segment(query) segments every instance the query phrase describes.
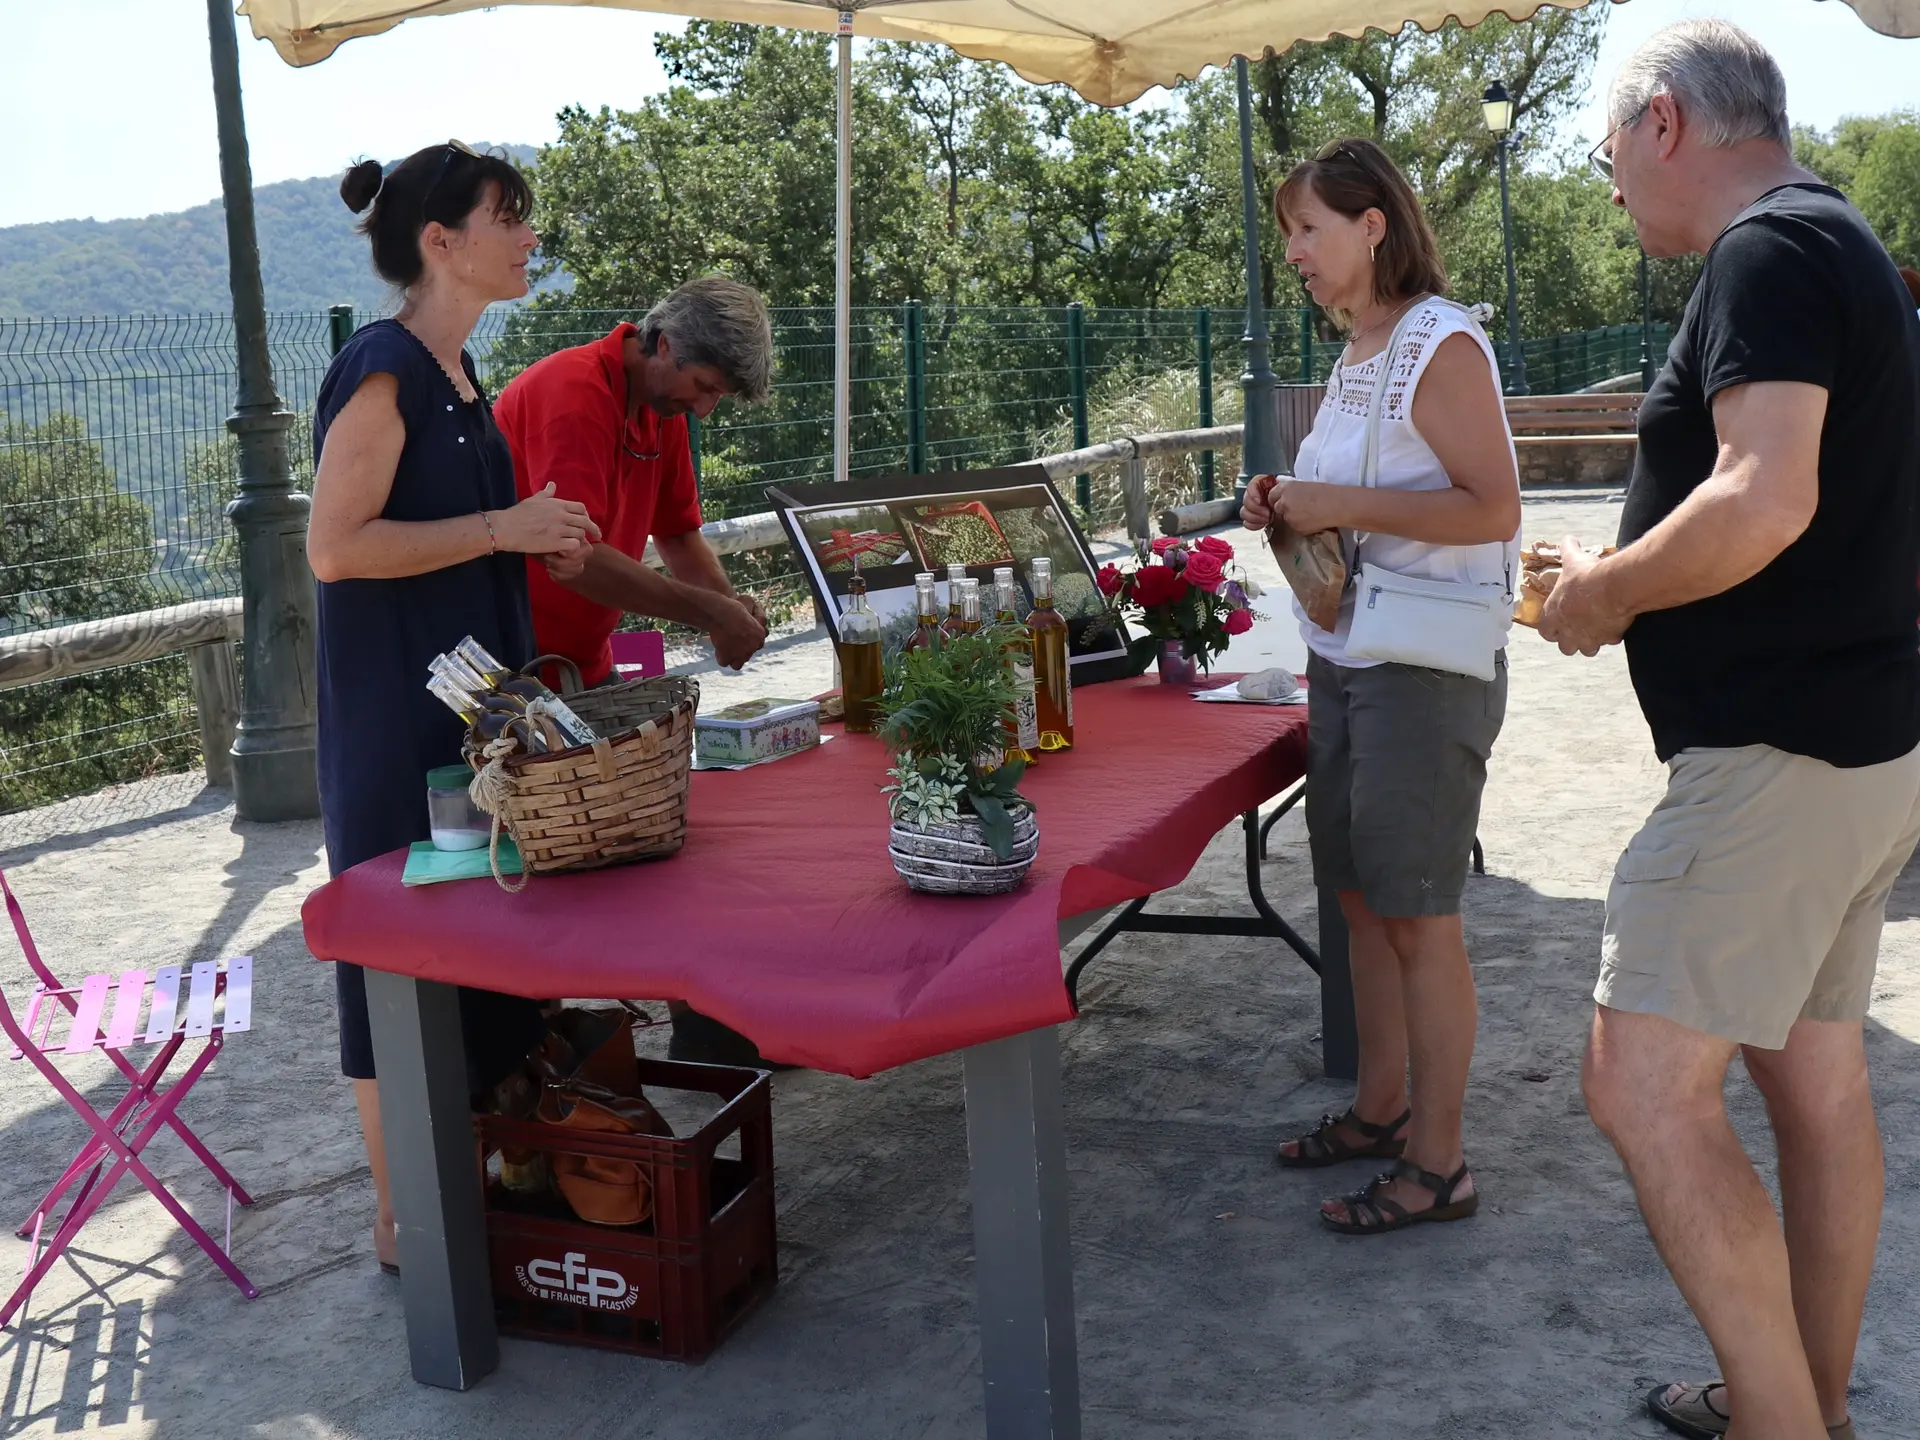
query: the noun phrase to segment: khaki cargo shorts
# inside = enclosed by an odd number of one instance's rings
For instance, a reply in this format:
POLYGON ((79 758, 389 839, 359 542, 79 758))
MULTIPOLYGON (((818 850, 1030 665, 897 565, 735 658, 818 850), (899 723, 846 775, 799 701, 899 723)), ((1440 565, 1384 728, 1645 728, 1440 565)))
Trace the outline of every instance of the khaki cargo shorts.
POLYGON ((1609 890, 1596 1002, 1614 1010, 1662 1015, 1690 1028, 1744 1045, 1780 1049, 1796 1020, 1852 1021, 1867 1015, 1888 894, 1920 839, 1920 749, 1882 765, 1845 769, 1763 745, 1682 751, 1670 761, 1668 792, 1620 858, 1609 890))

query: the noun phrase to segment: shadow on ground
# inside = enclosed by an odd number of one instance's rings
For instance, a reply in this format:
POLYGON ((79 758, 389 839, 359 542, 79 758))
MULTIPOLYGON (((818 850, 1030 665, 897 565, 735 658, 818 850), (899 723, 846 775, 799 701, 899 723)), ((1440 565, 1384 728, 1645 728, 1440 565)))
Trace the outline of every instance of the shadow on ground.
MULTIPOLYGON (((1367 1165, 1301 1176, 1274 1167, 1272 1145, 1348 1097, 1320 1075, 1317 990, 1310 972, 1276 942, 1123 936, 1085 975, 1083 1019, 1064 1031, 1079 1335, 1087 1434, 1136 1437, 1346 1437, 1377 1432, 1516 1437, 1658 1434, 1635 1410, 1656 1380, 1702 1370, 1708 1353, 1648 1244, 1613 1156, 1586 1121, 1577 1088, 1599 902, 1553 897, 1499 874, 1474 880, 1466 902, 1484 1013, 1470 1109, 1470 1154, 1488 1202, 1476 1221, 1374 1241, 1329 1236, 1313 1220, 1318 1198, 1366 1179, 1367 1165)), ((84 1239, 26 1328, 0 1342, 6 1436, 101 1428, 158 1436, 523 1436, 575 1431, 663 1437, 964 1437, 981 1433, 962 1105, 957 1061, 939 1058, 863 1083, 803 1072, 776 1081, 783 1280, 774 1299, 703 1368, 506 1341, 501 1371, 466 1396, 426 1390, 406 1380, 399 1292, 367 1255, 368 1197, 345 1087, 332 1077, 329 974, 303 959, 296 925, 250 936, 245 900, 211 896, 214 934, 236 931, 271 970, 261 1030, 237 1039, 195 1104, 192 1118, 264 1202, 237 1220, 237 1255, 266 1293, 249 1305, 133 1190, 84 1239)), ((1882 1274, 1860 1372, 1861 1420, 1911 1418, 1912 1373, 1891 1275, 1882 1274)), ((0 1206, 24 1210, 79 1136, 60 1109, 8 1110, 14 1165, 0 1180, 0 1206)), ((1238 831, 1228 831, 1166 908, 1243 908, 1238 831)), ((1303 846, 1290 818, 1276 833, 1268 891, 1311 934, 1303 846)), ((1900 1078, 1888 1125, 1910 1135, 1920 1064, 1898 1034, 1875 1030, 1875 1065, 1900 1078)), ((1889 1254, 1914 1251, 1912 1149, 1893 1156, 1889 1254)), ((176 1144, 162 1144, 163 1171, 204 1219, 219 1203, 176 1144)), ((1742 1128, 1757 1144, 1763 1117, 1742 1077, 1732 1085, 1742 1128)))

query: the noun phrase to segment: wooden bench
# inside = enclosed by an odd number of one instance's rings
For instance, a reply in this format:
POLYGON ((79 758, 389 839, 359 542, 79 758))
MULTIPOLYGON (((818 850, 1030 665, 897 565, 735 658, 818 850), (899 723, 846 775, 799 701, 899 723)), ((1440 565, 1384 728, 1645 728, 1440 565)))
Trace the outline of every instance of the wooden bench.
POLYGON ((1538 395, 1506 397, 1505 406, 1524 485, 1608 486, 1624 484, 1631 474, 1637 448, 1636 419, 1643 395, 1636 392, 1613 394, 1538 395))
POLYGON ((1559 435, 1632 435, 1635 431, 1638 411, 1644 396, 1635 392, 1616 394, 1535 395, 1506 397, 1505 406, 1510 427, 1515 437, 1559 435))

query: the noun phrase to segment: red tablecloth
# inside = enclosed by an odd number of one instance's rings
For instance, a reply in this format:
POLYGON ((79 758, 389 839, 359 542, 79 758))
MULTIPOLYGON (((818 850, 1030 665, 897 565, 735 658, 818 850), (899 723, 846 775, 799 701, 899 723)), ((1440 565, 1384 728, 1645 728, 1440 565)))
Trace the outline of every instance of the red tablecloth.
POLYGON ((1072 1018, 1059 964, 1058 921, 1177 885, 1218 830, 1305 772, 1306 708, 1203 704, 1149 677, 1076 691, 1076 749, 1045 758, 1021 786, 1038 807, 1040 854, 1023 888, 1003 898, 944 898, 911 894, 888 861, 883 747, 871 737, 840 735, 814 752, 745 771, 693 775, 688 843, 677 857, 602 871, 535 878, 522 894, 504 894, 490 879, 402 888, 403 851, 361 864, 312 893, 303 910, 307 943, 318 958, 536 997, 680 998, 752 1038, 766 1057, 856 1076, 1072 1018))

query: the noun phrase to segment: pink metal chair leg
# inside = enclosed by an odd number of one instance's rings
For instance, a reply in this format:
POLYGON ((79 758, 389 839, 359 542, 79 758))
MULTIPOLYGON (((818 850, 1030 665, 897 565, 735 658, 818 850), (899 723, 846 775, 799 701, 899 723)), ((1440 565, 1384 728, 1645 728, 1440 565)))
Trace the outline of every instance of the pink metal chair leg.
MULTIPOLYGON (((212 1023, 213 1007, 233 974, 236 985, 252 983, 243 958, 230 971, 206 964, 195 967, 186 1028, 204 1043, 184 1072, 160 1089, 188 1036, 174 1026, 174 1014, 160 1008, 159 988, 144 1043, 158 1045, 152 1061, 138 1067, 121 1052, 136 1033, 146 978, 145 971, 122 971, 111 1022, 101 1031, 107 995, 116 993, 110 976, 93 974, 77 991, 64 988, 41 961, 17 901, 0 872, 0 891, 29 965, 42 982, 22 1023, 0 996, 0 1029, 46 1078, 91 1133, 19 1232, 31 1241, 26 1273, 0 1310, 0 1328, 25 1309, 34 1289, 127 1174, 131 1173, 248 1299, 260 1293, 230 1257, 233 1204, 254 1201, 177 1113, 178 1106, 223 1048, 225 1029, 212 1023), (171 1129, 223 1187, 227 1244, 217 1243, 142 1159, 144 1150, 163 1129, 171 1129), (100 1047, 128 1082, 128 1091, 104 1115, 54 1066, 49 1038, 56 1009, 48 1000, 56 1000, 75 1022, 61 1052, 78 1055, 100 1047), (71 1193, 66 1209, 49 1239, 44 1232, 48 1216, 71 1193), (44 1013, 47 1024, 36 1038, 36 1018, 44 1013)), ((244 1030, 248 1009, 234 1009, 237 991, 229 993, 229 1017, 244 1030)))
MULTIPOLYGON (((162 1048, 143 1071, 135 1070, 132 1076, 133 1087, 106 1118, 105 1123, 113 1132, 119 1133, 129 1117, 141 1104, 152 1102, 154 1086, 163 1075, 180 1047, 182 1037, 176 1036, 162 1048)), ((91 1136, 63 1173, 15 1233, 23 1239, 39 1216, 49 1213, 62 1195, 82 1173, 91 1168, 96 1176, 107 1151, 98 1134, 91 1136)))

